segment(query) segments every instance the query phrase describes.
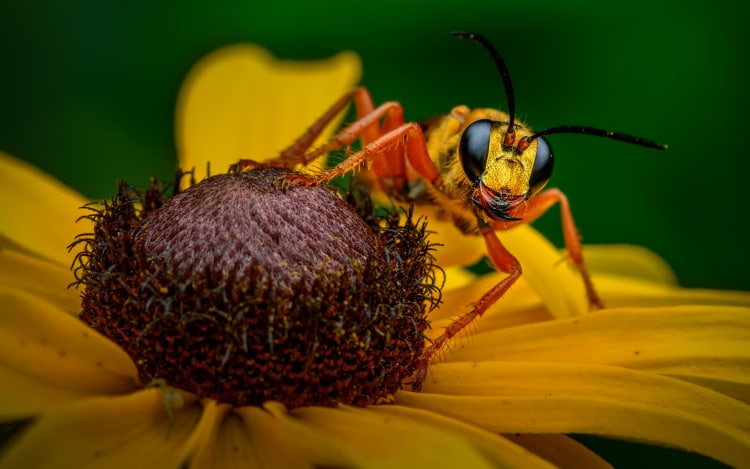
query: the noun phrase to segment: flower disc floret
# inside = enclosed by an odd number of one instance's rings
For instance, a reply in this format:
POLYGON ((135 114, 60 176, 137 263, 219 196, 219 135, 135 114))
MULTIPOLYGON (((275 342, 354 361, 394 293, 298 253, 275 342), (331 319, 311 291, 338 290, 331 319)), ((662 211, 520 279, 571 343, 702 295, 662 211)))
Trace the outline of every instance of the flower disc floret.
POLYGON ((439 291, 434 282, 432 259, 424 225, 394 213, 375 213, 369 200, 350 196, 345 200, 329 187, 286 186, 282 181, 287 169, 267 168, 213 176, 168 199, 158 182, 142 192, 122 184, 117 195, 89 216, 96 222, 94 235, 84 239, 85 248, 79 259, 78 279, 84 286, 81 319, 123 347, 134 360, 144 383, 157 379, 201 396, 236 405, 259 405, 268 400, 280 401, 291 408, 304 405, 371 404, 387 400, 415 371, 423 350, 428 308, 438 301, 439 291))

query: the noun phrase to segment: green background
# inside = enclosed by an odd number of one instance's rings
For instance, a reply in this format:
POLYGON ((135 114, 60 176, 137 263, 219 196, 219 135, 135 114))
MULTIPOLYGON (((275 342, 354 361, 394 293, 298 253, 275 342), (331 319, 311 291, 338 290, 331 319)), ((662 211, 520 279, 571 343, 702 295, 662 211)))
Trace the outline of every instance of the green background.
MULTIPOLYGON (((34 163, 91 198, 102 198, 112 193, 120 177, 141 185, 153 174, 170 179, 175 165, 173 118, 177 88, 193 62, 216 47, 243 40, 263 44, 279 57, 301 59, 324 58, 344 49, 357 50, 364 62, 364 81, 377 101, 399 100, 409 121, 447 112, 454 105, 506 107, 498 73, 479 45, 451 38, 449 30, 473 30, 487 35, 503 54, 513 76, 519 117, 537 130, 563 124, 591 125, 634 134, 670 144, 670 152, 662 153, 607 140, 577 135, 549 136, 557 158, 552 184, 566 191, 586 243, 634 243, 650 247, 667 259, 684 285, 750 290, 746 267, 750 260, 746 179, 750 165, 748 146, 748 16, 738 2, 586 2, 582 1, 374 2, 241 1, 223 2, 107 2, 82 0, 67 2, 4 2, 0 9, 0 149, 34 163)), ((561 239, 558 216, 550 213, 536 224, 559 244, 561 239)))
MULTIPOLYGON (((489 37, 503 53, 515 83, 519 117, 538 129, 564 124, 592 125, 647 137, 670 144, 670 152, 663 153, 587 136, 561 135, 549 137, 558 158, 552 184, 567 192, 586 243, 634 242, 655 249, 673 265, 684 285, 750 290, 746 180, 750 162, 747 152, 748 80, 747 14, 721 2, 453 2, 419 2, 381 1, 364 4, 336 1, 312 8, 306 1, 217 3, 107 2, 81 0, 69 2, 3 2, 0 17, 0 148, 34 163, 91 197, 100 198, 112 193, 119 178, 142 184, 153 174, 170 178, 174 164, 173 113, 178 85, 193 62, 213 48, 240 40, 261 43, 282 58, 324 58, 344 49, 356 50, 364 59, 364 81, 377 101, 400 100, 409 119, 416 120, 445 112, 457 104, 505 107, 505 98, 494 65, 478 45, 452 38, 447 32, 456 28, 478 31, 489 37)), ((536 225, 560 242, 558 216, 549 214, 536 225)))

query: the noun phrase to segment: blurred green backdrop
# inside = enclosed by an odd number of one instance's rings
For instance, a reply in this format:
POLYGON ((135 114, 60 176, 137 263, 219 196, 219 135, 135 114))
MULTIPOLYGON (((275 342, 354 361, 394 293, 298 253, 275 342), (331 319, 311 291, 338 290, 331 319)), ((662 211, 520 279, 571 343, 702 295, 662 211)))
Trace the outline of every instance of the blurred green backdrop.
MULTIPOLYGON (((0 16, 0 148, 36 164, 92 198, 111 195, 119 178, 142 184, 153 174, 170 178, 174 164, 173 113, 178 85, 193 62, 213 48, 240 40, 263 44, 281 58, 324 58, 344 49, 356 50, 364 60, 364 81, 377 101, 400 100, 409 119, 416 120, 444 112, 457 104, 506 107, 503 91, 491 60, 476 44, 452 38, 447 31, 463 28, 484 33, 499 47, 512 71, 520 117, 537 129, 564 124, 592 125, 632 133, 670 144, 670 152, 662 153, 586 136, 558 135, 550 138, 558 160, 552 183, 567 192, 586 243, 628 242, 649 246, 672 263, 684 285, 750 290, 747 193, 744 184, 750 161, 745 154, 747 126, 748 38, 744 6, 721 6, 719 2, 525 2, 404 2, 388 0, 359 5, 338 0, 310 7, 306 1, 231 1, 218 3, 114 2, 79 0, 71 2, 4 2, 0 16)), ((561 242, 558 216, 551 213, 536 224, 556 241, 561 242)))
MULTIPOLYGON (((359 52, 364 62, 364 80, 377 101, 400 100, 410 121, 444 113, 456 104, 505 107, 504 93, 492 62, 478 45, 452 38, 447 32, 456 28, 486 34, 503 53, 514 80, 519 117, 538 129, 564 124, 592 125, 644 136, 670 144, 667 154, 587 136, 561 135, 549 137, 558 158, 552 183, 567 192, 586 243, 637 243, 654 249, 674 266, 682 283, 689 286, 750 289, 746 267, 750 261, 746 178, 750 164, 747 156, 748 42, 746 6, 736 2, 658 2, 639 0, 626 2, 546 1, 408 2, 388 0, 367 3, 287 1, 165 2, 75 0, 70 2, 31 2, 3 2, 0 13, 0 149, 32 162, 93 199, 111 195, 120 177, 141 185, 153 174, 169 179, 174 169, 173 112, 178 86, 193 62, 216 47, 241 40, 263 44, 279 57, 302 59, 327 57, 346 48, 359 52)), ((557 213, 544 217, 536 225, 561 244, 557 213)))

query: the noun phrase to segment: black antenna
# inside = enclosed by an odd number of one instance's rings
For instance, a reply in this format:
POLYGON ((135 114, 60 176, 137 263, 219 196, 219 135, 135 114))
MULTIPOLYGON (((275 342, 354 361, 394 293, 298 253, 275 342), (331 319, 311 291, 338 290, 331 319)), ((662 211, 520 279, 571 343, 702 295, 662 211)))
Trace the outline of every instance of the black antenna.
MULTIPOLYGON (((588 134, 642 146, 663 151, 667 150, 669 146, 639 137, 602 129, 583 126, 569 125, 550 128, 536 133, 529 137, 524 137, 518 144, 519 150, 525 150, 534 139, 542 136, 557 133, 569 133, 588 134)), ((515 99, 509 71, 498 51, 494 47, 486 38, 479 34, 465 31, 452 31, 452 35, 461 38, 467 38, 479 43, 487 50, 493 59, 502 77, 508 104, 509 124, 503 143, 508 146, 513 145, 515 138, 514 124, 515 110, 515 99)))
MULTIPOLYGON (((551 128, 537 132, 531 136, 521 139, 528 143, 541 136, 558 133, 567 133, 588 134, 638 145, 658 150, 665 151, 668 149, 668 145, 662 144, 639 137, 602 129, 583 126, 571 125, 565 125, 551 128)), ((521 141, 518 146, 522 146, 521 141)), ((528 146, 525 143, 524 147, 528 146)))
POLYGON ((479 34, 465 31, 452 31, 451 35, 461 38, 467 38, 479 43, 487 50, 493 59, 497 68, 501 75, 506 93, 508 108, 509 120, 508 129, 505 135, 504 144, 509 146, 513 144, 515 140, 514 122, 515 110, 515 102, 513 89, 510 76, 508 69, 499 53, 494 47, 486 38, 479 34))

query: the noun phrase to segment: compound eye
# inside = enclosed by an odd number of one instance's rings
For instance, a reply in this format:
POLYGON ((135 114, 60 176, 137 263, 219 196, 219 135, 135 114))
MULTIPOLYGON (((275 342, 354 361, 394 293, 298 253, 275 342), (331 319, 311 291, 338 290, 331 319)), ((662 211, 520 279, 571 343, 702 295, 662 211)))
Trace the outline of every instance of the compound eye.
POLYGON ((535 194, 542 190, 549 180, 551 176, 554 164, 553 153, 547 141, 542 137, 536 138, 537 146, 536 155, 529 182, 530 192, 530 196, 535 194))
POLYGON ((474 122, 467 127, 461 137, 459 148, 459 157, 461 161, 464 172, 472 183, 476 183, 478 179, 485 170, 489 147, 490 133, 492 126, 492 121, 486 119, 482 119, 474 122))

